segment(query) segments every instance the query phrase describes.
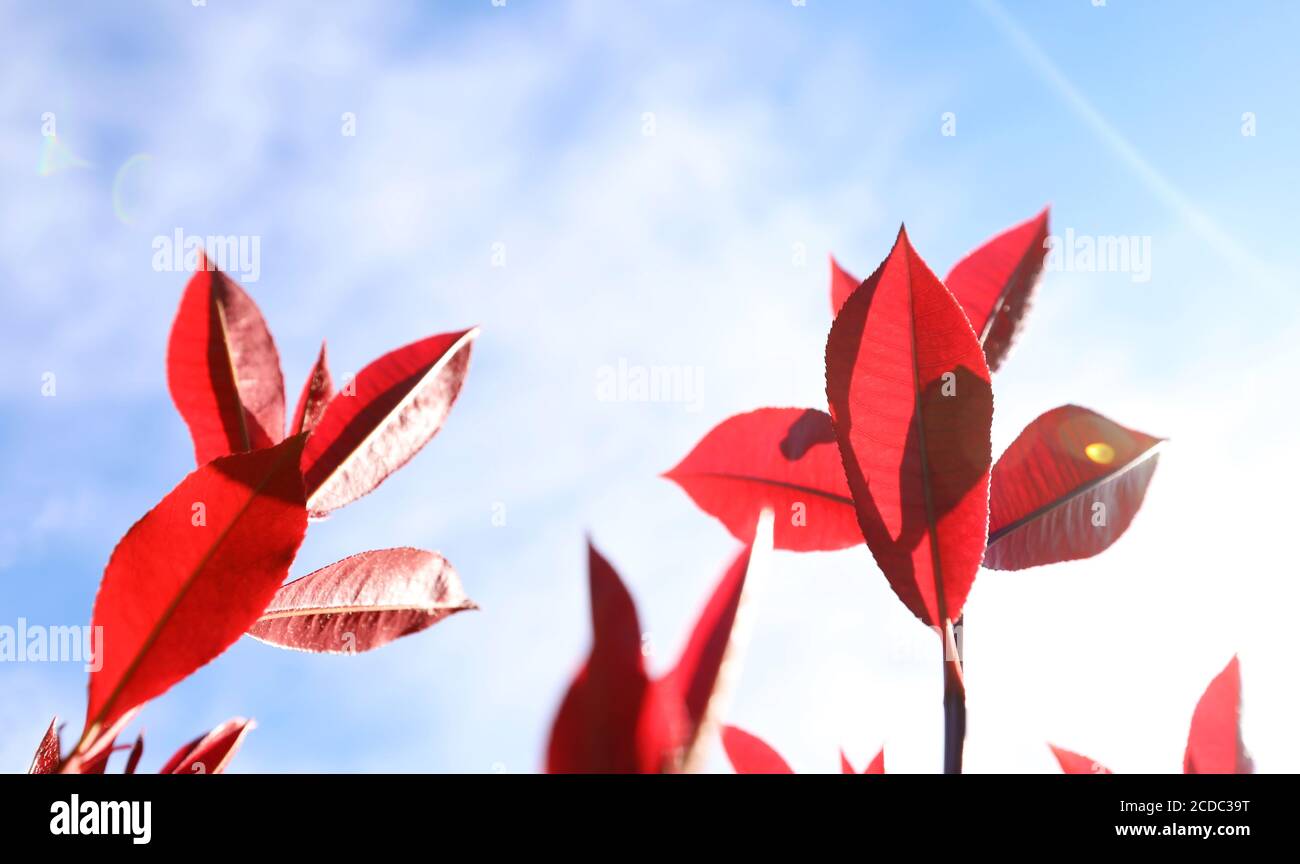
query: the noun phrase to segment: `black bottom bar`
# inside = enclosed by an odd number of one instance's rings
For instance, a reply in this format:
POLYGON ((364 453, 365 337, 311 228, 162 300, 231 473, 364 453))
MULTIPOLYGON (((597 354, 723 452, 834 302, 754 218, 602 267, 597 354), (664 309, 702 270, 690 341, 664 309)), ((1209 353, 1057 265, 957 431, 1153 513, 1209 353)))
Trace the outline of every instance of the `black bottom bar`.
POLYGON ((445 852, 447 842, 497 853, 504 845, 534 852, 602 848, 609 852, 641 850, 658 841, 685 852, 706 844, 732 849, 790 837, 808 845, 850 845, 866 854, 904 843, 918 851, 1012 848, 1037 840, 1053 840, 1052 853, 1075 843, 1135 844, 1150 849, 1208 843, 1225 850, 1262 838, 1275 844, 1286 841, 1295 806, 1293 779, 1281 776, 840 776, 548 777, 521 775, 451 775, 211 776, 184 778, 109 775, 100 777, 3 777, 0 782, 4 802, 0 824, 8 848, 154 848, 208 854, 228 850, 264 857, 267 851, 339 853, 342 849, 374 842, 379 850, 428 844, 429 855, 445 852), (135 843, 145 832, 146 801, 148 843, 135 843), (88 829, 119 833, 86 835, 88 829))

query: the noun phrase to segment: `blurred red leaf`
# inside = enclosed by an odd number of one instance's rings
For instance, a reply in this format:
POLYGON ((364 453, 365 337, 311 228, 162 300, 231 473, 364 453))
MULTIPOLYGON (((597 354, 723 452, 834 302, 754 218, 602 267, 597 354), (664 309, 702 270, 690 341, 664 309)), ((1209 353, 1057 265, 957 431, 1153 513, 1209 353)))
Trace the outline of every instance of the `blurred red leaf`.
POLYGON ((283 581, 305 533, 306 519, 298 461, 303 444, 299 435, 271 448, 220 458, 191 473, 126 533, 109 559, 95 604, 91 623, 105 632, 102 667, 90 674, 85 744, 135 707, 160 694, 223 652, 257 620, 283 581))
POLYGON ((903 229, 887 260, 848 298, 831 328, 826 355, 827 392, 838 443, 863 536, 894 591, 915 615, 932 627, 959 616, 983 555, 987 531, 992 399, 988 369, 979 343, 959 305, 911 246, 903 229))
POLYGON ((665 678, 665 686, 672 688, 684 705, 687 725, 687 740, 685 746, 689 749, 702 728, 719 685, 720 676, 732 637, 750 562, 751 550, 747 547, 732 562, 715 588, 690 635, 686 646, 678 662, 665 678))
POLYGON ((1109 769, 1092 759, 1062 748, 1048 744, 1051 750, 1065 774, 1112 774, 1109 769))
POLYGON ((411 548, 397 548, 363 552, 327 566, 281 587, 257 622, 247 632, 256 639, 281 647, 322 653, 355 653, 374 649, 403 636, 418 632, 457 612, 478 608, 464 594, 457 572, 437 553, 411 548))
POLYGON ((127 762, 124 769, 124 774, 134 774, 143 755, 144 744, 142 734, 138 734, 136 739, 129 753, 127 762))
POLYGON ((255 303, 234 280, 214 268, 201 256, 198 269, 187 284, 169 337, 167 361, 168 383, 172 398, 190 431, 199 466, 225 455, 270 446, 284 438, 285 411, 283 386, 278 353, 270 333, 255 303))
MULTIPOLYGON (((884 774, 884 749, 882 748, 867 766, 862 773, 865 775, 870 774, 884 774)), ((840 753, 841 759, 841 770, 843 774, 857 774, 846 754, 841 749, 840 753)))
POLYGON ((1048 230, 1049 209, 1045 208, 1040 214, 1003 232, 970 253, 955 265, 943 282, 961 305, 984 350, 990 370, 997 371, 1018 331, 1044 263, 1048 230))
POLYGON ((61 752, 60 735, 58 725, 58 718, 54 717, 37 748, 27 774, 53 774, 58 772, 61 761, 61 752))
POLYGON ((593 632, 593 642, 589 658, 572 683, 555 718, 548 748, 547 773, 658 773, 670 769, 673 753, 682 739, 681 705, 672 705, 672 690, 652 687, 644 665, 641 630, 633 600, 613 567, 589 544, 589 575, 593 632))
POLYGON ((724 750, 737 774, 794 774, 793 770, 778 753, 758 737, 733 726, 724 726, 721 735, 724 750))
POLYGON ((1225 668, 1210 683, 1195 708, 1188 737, 1184 760, 1184 774, 1252 774, 1255 768, 1244 747, 1240 729, 1241 684, 1238 658, 1234 656, 1225 668))
POLYGON ((833 256, 830 256, 831 282, 830 302, 833 315, 837 314, 844 302, 860 284, 859 280, 843 269, 833 256))
POLYGON ((712 429, 678 465, 663 475, 678 484, 699 507, 720 520, 737 540, 752 542, 758 515, 766 507, 775 513, 775 548, 799 551, 837 550, 863 542, 835 438, 835 432, 829 414, 812 409, 786 408, 763 408, 728 418, 712 429))
POLYGON ((1142 503, 1157 462, 1160 439, 1127 428, 1083 407, 1068 405, 1046 412, 1027 426, 1001 456, 992 470, 989 538, 983 565, 991 569, 1013 570, 1093 556, 1108 548, 1126 531, 1142 503))
POLYGON ((179 749, 160 770, 159 774, 216 774, 223 773, 241 744, 243 739, 256 725, 251 719, 235 718, 220 725, 205 735, 195 739, 179 749))
POLYGON ((479 330, 475 329, 433 336, 392 351, 362 369, 356 378, 333 396, 309 438, 301 461, 310 514, 318 518, 367 494, 415 455, 439 431, 459 392, 467 370, 471 345, 479 330))
POLYGON ((332 381, 328 368, 326 354, 326 346, 323 341, 318 357, 301 392, 292 423, 291 434, 297 434, 301 432, 310 432, 318 422, 334 392, 332 381))

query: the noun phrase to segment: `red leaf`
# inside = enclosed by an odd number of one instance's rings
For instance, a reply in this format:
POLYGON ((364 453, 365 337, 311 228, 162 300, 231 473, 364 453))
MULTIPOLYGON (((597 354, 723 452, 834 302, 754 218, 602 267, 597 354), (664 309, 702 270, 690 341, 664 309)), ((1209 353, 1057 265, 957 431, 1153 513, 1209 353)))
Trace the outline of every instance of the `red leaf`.
POLYGON ((268 328, 256 305, 237 283, 218 270, 209 270, 206 258, 200 257, 199 267, 185 289, 170 335, 167 361, 168 383, 172 398, 191 432, 199 466, 221 456, 269 446, 284 438, 284 394, 278 354, 268 328))
POLYGON ((292 582, 279 589, 259 620, 249 630, 249 636, 280 647, 323 653, 355 653, 376 648, 394 640, 422 630, 455 613, 478 607, 464 595, 457 572, 437 553, 411 548, 397 548, 366 552, 346 558, 292 582))
POLYGON ((216 774, 223 773, 241 744, 243 739, 256 725, 251 719, 235 718, 220 725, 206 735, 197 738, 180 748, 167 762, 159 773, 164 774, 216 774))
POLYGON ((775 547, 795 551, 828 551, 850 547, 862 542, 851 495, 835 443, 835 432, 829 415, 813 409, 785 408, 764 408, 727 418, 710 431, 680 463, 664 475, 679 485, 699 507, 720 520, 739 541, 752 543, 758 515, 766 507, 775 513, 775 547))
POLYGON ((306 519, 298 462, 303 442, 299 435, 271 448, 221 458, 193 472, 127 532, 111 555, 95 603, 92 624, 105 632, 102 667, 90 675, 85 743, 131 709, 160 694, 223 652, 257 620, 283 581, 305 533, 306 519))
POLYGON ((125 774, 134 774, 142 757, 144 747, 142 734, 138 734, 136 740, 131 749, 124 771, 125 774))
POLYGON ((1198 702, 1192 718, 1184 759, 1184 774, 1251 774, 1255 769, 1242 741, 1240 727, 1241 686, 1238 657, 1234 656, 1222 672, 1213 679, 1198 702))
MULTIPOLYGON (((865 769, 862 773, 865 775, 870 774, 884 774, 884 749, 882 748, 865 769)), ((840 753, 841 759, 841 774, 855 774, 857 773, 854 769, 846 754, 841 749, 840 753)))
POLYGON ((1111 770, 1088 757, 1048 744, 1065 774, 1112 774, 1111 770))
POLYGON ((1002 455, 992 470, 989 539, 983 564, 990 569, 1017 570, 1039 565, 1090 557, 1108 548, 1126 531, 1142 503, 1157 462, 1160 439, 1126 428, 1085 408, 1069 405, 1050 410, 1030 423, 1002 455))
POLYGON ((734 726, 724 726, 722 730, 722 741, 724 749, 737 774, 793 774, 794 772, 779 754, 759 738, 734 726))
POLYGON ((1045 208, 1040 214, 998 235, 969 254, 955 265, 944 282, 960 304, 983 346, 989 368, 996 372, 1005 357, 1018 331, 1044 263, 1048 230, 1049 209, 1045 208))
POLYGON ((61 760, 61 748, 58 724, 58 717, 53 718, 34 755, 27 774, 53 774, 59 771, 61 760))
POLYGON ((674 705, 672 688, 651 687, 644 665, 641 630, 633 600, 611 565, 593 547, 589 547, 589 572, 592 612, 593 642, 590 656, 568 690, 555 720, 548 747, 547 773, 659 773, 670 769, 683 736, 680 700, 674 705))
POLYGON ((838 443, 863 536, 894 591, 914 614, 931 627, 958 618, 982 558, 987 532, 992 399, 988 369, 980 346, 960 307, 911 246, 903 229, 887 260, 848 299, 833 324, 827 344, 827 392, 838 443))
POLYGON ((438 432, 458 394, 468 367, 471 343, 478 333, 477 329, 434 336, 392 351, 365 367, 344 389, 334 395, 309 438, 301 460, 310 515, 320 517, 367 494, 415 455, 438 432))
POLYGON ((671 687, 684 704, 688 729, 688 742, 695 738, 704 723, 716 690, 732 637, 733 628, 740 606, 750 561, 750 549, 745 549, 731 564, 714 590, 696 624, 680 659, 666 678, 667 686, 671 687))
POLYGON ((327 364, 325 343, 323 341, 318 357, 300 395, 295 411, 291 434, 297 434, 304 431, 309 432, 316 426, 334 392, 332 381, 327 364))
POLYGON ((860 281, 843 269, 833 256, 830 256, 831 284, 830 300, 833 315, 837 314, 847 299, 859 285, 860 281))

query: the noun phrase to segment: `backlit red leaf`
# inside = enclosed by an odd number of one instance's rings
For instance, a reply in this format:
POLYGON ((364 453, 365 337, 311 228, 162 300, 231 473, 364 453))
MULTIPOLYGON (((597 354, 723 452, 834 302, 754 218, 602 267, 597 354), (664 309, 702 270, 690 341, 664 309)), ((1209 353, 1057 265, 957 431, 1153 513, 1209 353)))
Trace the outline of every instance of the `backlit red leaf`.
POLYGON ((323 342, 317 359, 300 395, 295 411, 290 435, 305 431, 310 432, 316 425, 333 395, 333 386, 327 363, 325 342, 323 342))
POLYGON ((731 564, 714 590, 694 627, 679 661, 667 676, 665 685, 672 688, 684 705, 688 730, 686 746, 690 748, 705 723, 711 705, 720 686, 720 679, 732 640, 734 626, 740 607, 750 561, 750 550, 746 549, 731 564))
POLYGON ((437 553, 411 548, 398 548, 365 552, 342 560, 280 587, 258 622, 249 629, 249 636, 280 647, 314 652, 351 653, 367 651, 426 628, 457 612, 478 608, 465 596, 456 570, 437 553))
POLYGON ((1090 557, 1108 548, 1126 531, 1140 507, 1157 464, 1159 439, 1127 428, 1085 408, 1069 405, 1050 410, 1028 425, 1002 455, 992 470, 989 539, 983 564, 990 569, 1017 570, 1039 565, 1090 557))
POLYGON ((415 455, 440 429, 459 392, 468 367, 471 343, 478 333, 477 329, 434 336, 390 352, 362 369, 355 379, 333 396, 307 442, 301 461, 310 515, 320 517, 367 494, 415 455))
POLYGON ((589 576, 592 612, 593 642, 589 658, 576 677, 563 700, 551 732, 547 758, 547 773, 657 773, 670 770, 683 734, 680 699, 674 704, 672 688, 652 687, 644 666, 641 630, 633 600, 615 570, 593 547, 589 547, 589 576))
POLYGON ((797 551, 837 550, 863 542, 829 415, 819 410, 793 408, 764 408, 727 418, 708 433, 680 463, 664 475, 679 485, 699 507, 720 520, 739 541, 752 543, 758 515, 765 508, 773 509, 775 548, 797 551))
POLYGON ((842 268, 832 255, 830 259, 831 279, 830 301, 833 315, 837 313, 844 303, 861 282, 842 268))
POLYGON ((969 254, 955 265, 944 282, 960 304, 983 346, 989 368, 996 372, 1005 357, 1027 311, 1033 290, 1040 276, 1045 258, 1049 211, 1045 208, 1039 215, 998 235, 969 254))
POLYGON ((303 444, 299 435, 271 448, 220 458, 194 471, 125 534, 109 559, 95 604, 91 625, 104 628, 102 667, 90 673, 86 741, 137 706, 161 693, 223 652, 258 619, 283 581, 305 533, 306 520, 301 479, 297 467, 303 444))
POLYGON ((992 402, 988 368, 978 341, 959 305, 911 246, 903 230, 888 258, 848 299, 831 327, 826 356, 827 392, 838 443, 863 536, 894 591, 913 613, 929 626, 958 618, 981 561, 986 539, 992 402))
POLYGON ((199 267, 187 285, 169 337, 167 360, 168 383, 172 398, 190 430, 199 466, 217 457, 267 446, 283 440, 285 417, 283 385, 278 354, 266 324, 254 302, 235 281, 200 258, 199 267))
POLYGON ((1244 747, 1240 729, 1241 684, 1238 658, 1234 656, 1222 672, 1213 679, 1198 702, 1193 716, 1184 757, 1184 774, 1253 774, 1253 764, 1244 747))
POLYGON ((61 760, 61 752, 60 737, 57 717, 53 718, 34 755, 28 773, 33 774, 52 774, 58 772, 61 760))
POLYGON ((794 774, 793 770, 778 753, 759 738, 734 726, 724 726, 721 735, 724 750, 737 774, 794 774))
POLYGON ((251 719, 235 718, 220 725, 207 734, 193 740, 178 750, 161 769, 160 774, 214 774, 223 773, 240 746, 244 738, 256 725, 251 719))
POLYGON ((1109 769, 1092 759, 1062 748, 1048 744, 1051 750, 1065 774, 1112 774, 1109 769))

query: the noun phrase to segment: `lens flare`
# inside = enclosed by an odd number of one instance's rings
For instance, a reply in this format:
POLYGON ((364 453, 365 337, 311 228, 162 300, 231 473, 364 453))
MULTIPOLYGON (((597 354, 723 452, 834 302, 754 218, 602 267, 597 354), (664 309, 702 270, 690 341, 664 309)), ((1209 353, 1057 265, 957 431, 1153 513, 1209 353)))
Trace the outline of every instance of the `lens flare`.
POLYGON ((1087 445, 1084 450, 1086 456, 1092 461, 1098 464, 1107 465, 1111 463, 1115 457, 1115 452, 1112 446, 1104 442, 1095 442, 1087 445))

